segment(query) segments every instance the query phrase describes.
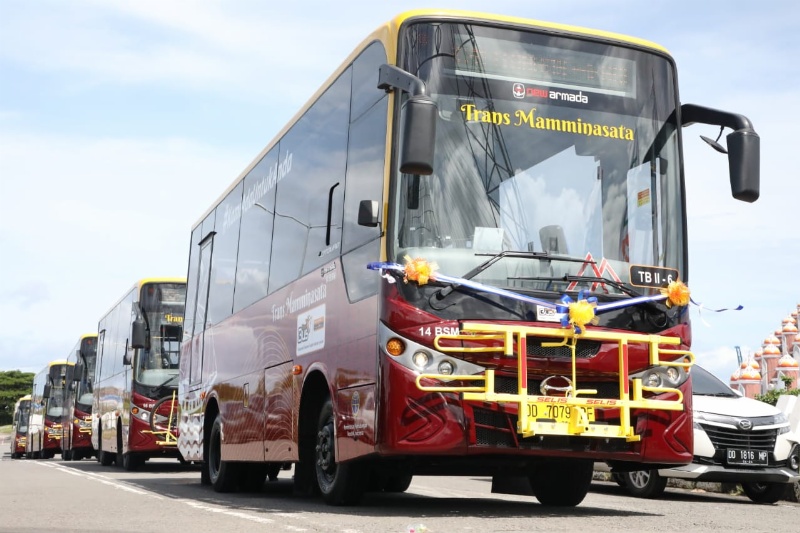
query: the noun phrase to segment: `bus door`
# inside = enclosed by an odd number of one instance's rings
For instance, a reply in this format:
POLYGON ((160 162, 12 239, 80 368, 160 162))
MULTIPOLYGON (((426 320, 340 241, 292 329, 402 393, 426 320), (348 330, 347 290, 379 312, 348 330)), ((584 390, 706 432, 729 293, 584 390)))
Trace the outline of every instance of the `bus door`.
POLYGON ((197 287, 187 289, 196 291, 195 309, 186 309, 186 313, 193 313, 193 323, 195 331, 201 330, 199 335, 193 335, 189 349, 189 375, 190 389, 194 390, 202 384, 205 341, 205 334, 207 318, 207 306, 210 278, 210 268, 213 249, 214 232, 210 232, 200 243, 198 278, 197 287))

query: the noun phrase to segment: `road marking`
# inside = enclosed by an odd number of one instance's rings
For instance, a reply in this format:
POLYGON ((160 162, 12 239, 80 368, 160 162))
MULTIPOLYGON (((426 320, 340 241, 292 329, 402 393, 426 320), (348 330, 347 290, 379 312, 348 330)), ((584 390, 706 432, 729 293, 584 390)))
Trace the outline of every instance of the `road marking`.
MULTIPOLYGON (((268 524, 281 530, 301 533, 310 530, 302 525, 279 524, 273 519, 235 510, 230 510, 224 507, 224 502, 217 504, 210 504, 183 498, 167 498, 173 501, 179 502, 201 511, 228 516, 260 524, 268 524)), ((35 465, 48 468, 52 468, 65 473, 105 484, 121 490, 161 500, 165 499, 165 496, 161 496, 149 490, 136 488, 126 482, 122 482, 101 474, 80 471, 57 463, 31 462, 35 465)), ((315 527, 320 526, 325 527, 329 524, 319 523, 298 513, 278 512, 273 514, 273 516, 304 522, 315 527)), ((358 529, 342 529, 340 533, 363 533, 358 529)))
POLYGON ((82 472, 54 463, 34 462, 35 465, 50 468, 54 468, 63 472, 99 482, 113 487, 122 490, 136 494, 147 496, 157 499, 164 499, 160 496, 151 492, 138 489, 131 486, 126 483, 114 480, 103 475, 87 472, 82 472))

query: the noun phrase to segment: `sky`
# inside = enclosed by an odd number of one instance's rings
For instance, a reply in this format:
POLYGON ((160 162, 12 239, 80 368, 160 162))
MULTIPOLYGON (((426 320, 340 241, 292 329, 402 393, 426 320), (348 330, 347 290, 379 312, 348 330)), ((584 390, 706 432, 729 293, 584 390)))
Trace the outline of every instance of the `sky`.
POLYGON ((697 306, 692 306, 693 350, 699 362, 726 381, 737 366, 735 347, 752 354, 800 303, 800 190, 796 164, 800 70, 798 65, 800 4, 794 0, 764 2, 659 0, 441 1, 431 4, 398 0, 273 2, 255 0, 195 1, 171 0, 0 0, 0 370, 38 371, 51 360, 66 357, 81 335, 96 331, 98 320, 139 277, 186 276, 190 231, 199 218, 367 34, 402 11, 427 7, 466 9, 589 27, 655 41, 668 49, 677 62, 682 102, 724 109, 749 116, 761 138, 761 198, 751 205, 731 198, 726 159, 703 143, 698 135, 717 136, 717 127, 695 125, 685 131, 689 268, 688 283, 697 306), (741 311, 711 312, 741 305, 741 311))

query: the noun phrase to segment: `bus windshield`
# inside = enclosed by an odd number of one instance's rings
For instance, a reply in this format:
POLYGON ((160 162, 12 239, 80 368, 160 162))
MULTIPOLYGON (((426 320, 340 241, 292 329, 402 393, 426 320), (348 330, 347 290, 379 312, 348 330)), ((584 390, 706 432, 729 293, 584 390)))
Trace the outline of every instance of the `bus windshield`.
POLYGON ((65 400, 65 394, 68 376, 67 371, 68 368, 66 364, 58 364, 50 367, 49 374, 49 380, 51 385, 50 394, 46 402, 46 410, 45 414, 48 419, 59 419, 63 416, 65 400))
POLYGON ((16 426, 16 432, 20 434, 27 434, 28 430, 28 425, 29 411, 30 405, 29 401, 25 401, 20 403, 17 413, 16 418, 14 422, 16 426))
POLYGON ((563 277, 603 278, 638 287, 639 292, 651 291, 685 272, 683 210, 679 152, 674 113, 677 102, 672 63, 665 57, 625 47, 558 36, 466 24, 422 23, 408 27, 402 49, 402 68, 424 80, 438 108, 434 173, 430 176, 399 175, 394 192, 396 204, 391 257, 401 264, 406 256, 421 257, 437 263, 441 273, 459 277, 501 251, 538 252, 539 260, 522 257, 502 259, 473 278, 486 284, 560 293, 582 289, 609 294, 621 293, 609 284, 563 277), (541 260, 542 254, 570 259, 541 260))
POLYGON ((91 412, 93 393, 93 385, 95 378, 96 356, 97 345, 94 338, 89 338, 82 341, 80 347, 80 356, 83 362, 83 375, 79 377, 77 384, 76 399, 76 403, 80 410, 89 413, 91 412))
POLYGON ((159 386, 175 384, 179 370, 180 343, 182 339, 182 331, 185 300, 185 284, 173 283, 151 284, 143 285, 140 304, 147 327, 148 337, 145 349, 140 352, 135 368, 134 379, 141 384, 149 386, 159 386))

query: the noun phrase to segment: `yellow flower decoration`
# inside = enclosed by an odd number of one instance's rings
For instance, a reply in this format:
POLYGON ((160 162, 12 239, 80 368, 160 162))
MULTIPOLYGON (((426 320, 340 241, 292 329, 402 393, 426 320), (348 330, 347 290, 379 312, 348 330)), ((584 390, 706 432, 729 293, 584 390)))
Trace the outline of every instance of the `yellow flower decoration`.
POLYGON ((423 285, 427 284, 429 280, 435 280, 434 271, 438 269, 438 265, 435 263, 430 263, 422 258, 417 258, 413 259, 407 255, 404 258, 406 262, 404 273, 404 281, 406 284, 410 280, 415 282, 419 285, 423 285))
POLYGON ((670 282, 667 287, 660 290, 662 295, 667 296, 666 306, 669 308, 673 306, 686 306, 690 301, 690 292, 686 284, 679 280, 670 282))
POLYGON ((570 303, 568 307, 569 323, 575 330, 577 332, 584 331, 586 324, 597 324, 599 320, 595 313, 596 301, 589 302, 585 299, 581 299, 577 301, 570 303))

